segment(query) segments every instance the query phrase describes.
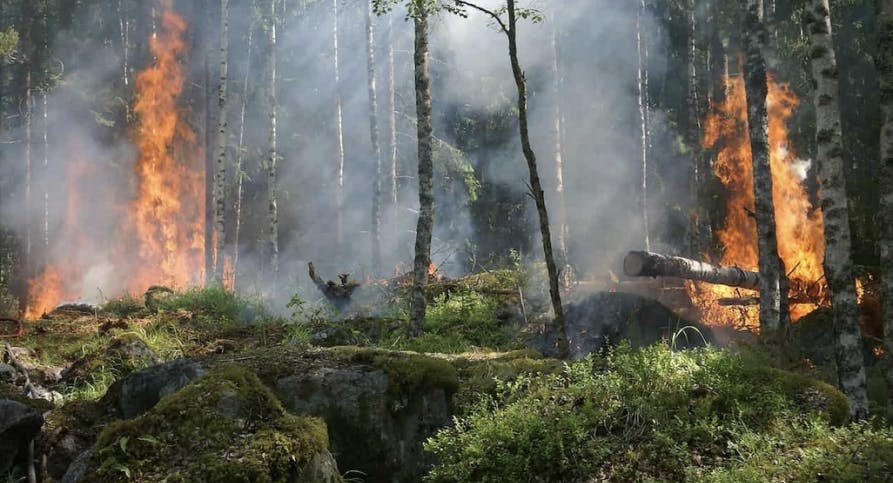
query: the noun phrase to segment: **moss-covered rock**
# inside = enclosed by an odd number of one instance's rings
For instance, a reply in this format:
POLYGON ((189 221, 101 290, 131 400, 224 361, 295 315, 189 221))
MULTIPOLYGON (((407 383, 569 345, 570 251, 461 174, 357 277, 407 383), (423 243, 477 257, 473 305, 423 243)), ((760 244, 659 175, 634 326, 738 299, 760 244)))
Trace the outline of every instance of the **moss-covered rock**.
POLYGON ((250 371, 236 366, 218 367, 174 393, 165 397, 147 413, 134 419, 112 423, 98 436, 87 471, 82 481, 119 481, 125 477, 154 482, 163 478, 167 481, 254 481, 265 482, 316 481, 332 482, 341 480, 327 452, 328 442, 325 424, 319 419, 288 414, 273 393, 250 371), (321 466, 334 470, 313 480, 301 480, 301 476, 316 472, 321 466))

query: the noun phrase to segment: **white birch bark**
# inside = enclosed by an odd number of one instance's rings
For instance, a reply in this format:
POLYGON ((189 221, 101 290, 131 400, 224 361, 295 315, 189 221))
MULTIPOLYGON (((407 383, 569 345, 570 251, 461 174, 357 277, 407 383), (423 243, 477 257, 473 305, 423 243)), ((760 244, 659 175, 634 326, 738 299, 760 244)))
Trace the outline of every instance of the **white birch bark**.
POLYGON ((809 10, 810 60, 814 91, 813 98, 816 111, 816 137, 818 173, 821 181, 821 203, 824 220, 825 247, 824 260, 825 277, 829 284, 833 310, 839 385, 850 401, 851 419, 860 420, 867 416, 866 378, 863 364, 861 331, 859 325, 859 309, 855 291, 847 197, 845 188, 843 150, 838 94, 838 73, 832 40, 829 0, 812 0, 809 10))

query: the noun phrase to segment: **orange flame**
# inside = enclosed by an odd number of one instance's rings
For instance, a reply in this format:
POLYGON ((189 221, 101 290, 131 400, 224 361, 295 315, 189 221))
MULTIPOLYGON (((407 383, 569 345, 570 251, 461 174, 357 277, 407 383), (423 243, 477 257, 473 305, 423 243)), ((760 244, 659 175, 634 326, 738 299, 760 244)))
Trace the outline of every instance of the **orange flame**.
POLYGON ((184 70, 178 59, 188 51, 183 37, 186 29, 185 21, 170 9, 170 0, 162 0, 163 12, 160 33, 150 39, 150 51, 156 59, 153 64, 138 74, 136 80, 137 99, 133 108, 140 121, 136 135, 139 157, 136 165, 137 195, 132 203, 133 225, 138 247, 134 275, 129 285, 130 290, 139 293, 155 283, 183 287, 201 280, 204 252, 203 214, 204 210, 204 170, 201 152, 195 145, 195 134, 181 116, 177 102, 184 85, 184 70))
POLYGON ((79 202, 97 196, 90 178, 97 167, 77 159, 68 164, 66 179, 66 210, 64 223, 55 235, 57 244, 64 244, 64 250, 53 250, 40 275, 29 281, 29 304, 25 311, 25 318, 34 319, 65 300, 76 300, 84 295, 86 274, 98 264, 94 253, 101 251, 110 255, 115 271, 123 273, 124 289, 132 293, 141 293, 154 283, 183 288, 203 280, 204 245, 203 216, 205 209, 203 151, 178 105, 185 78, 181 59, 188 51, 184 36, 187 24, 172 9, 171 0, 158 0, 163 10, 159 32, 149 39, 149 47, 155 61, 136 76, 136 98, 133 109, 140 122, 133 136, 139 155, 133 172, 136 191, 125 210, 118 209, 120 203, 107 202, 113 215, 126 218, 113 240, 100 239, 94 234, 86 235, 80 228, 82 222, 94 216, 90 207, 79 202))
MULTIPOLYGON (((770 75, 767 103, 769 122, 770 163, 773 182, 773 193, 779 254, 790 276, 792 290, 813 296, 818 301, 822 293, 824 242, 821 210, 813 207, 803 185, 808 164, 797 158, 789 143, 786 123, 800 101, 786 84, 779 83, 770 75)), ((715 152, 714 172, 725 188, 728 198, 724 226, 714 234, 723 248, 719 263, 723 265, 733 265, 756 271, 758 262, 756 224, 752 215, 754 208, 753 171, 747 123, 746 97, 743 77, 726 78, 726 99, 721 103, 712 106, 706 120, 702 146, 715 152)), ((758 326, 758 310, 756 306, 722 307, 716 303, 719 298, 757 295, 753 291, 723 286, 692 282, 687 285, 693 302, 707 323, 722 325, 740 325, 755 330, 758 326)), ((791 318, 796 320, 815 309, 817 305, 809 303, 791 304, 791 318)))

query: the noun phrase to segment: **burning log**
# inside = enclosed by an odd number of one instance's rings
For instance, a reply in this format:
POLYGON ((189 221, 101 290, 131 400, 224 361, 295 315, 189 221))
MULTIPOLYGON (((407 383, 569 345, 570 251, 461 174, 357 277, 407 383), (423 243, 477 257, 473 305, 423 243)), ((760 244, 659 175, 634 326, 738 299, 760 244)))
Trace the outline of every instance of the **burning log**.
POLYGON ((351 295, 360 285, 359 283, 350 279, 348 274, 339 274, 340 283, 332 281, 325 281, 318 275, 312 262, 308 262, 308 275, 314 283, 327 299, 339 310, 344 309, 351 301, 351 295))
POLYGON ((759 273, 751 271, 747 271, 737 267, 718 266, 703 262, 684 258, 659 254, 643 251, 630 251, 624 259, 624 271, 627 276, 675 277, 755 290, 759 288, 759 273))

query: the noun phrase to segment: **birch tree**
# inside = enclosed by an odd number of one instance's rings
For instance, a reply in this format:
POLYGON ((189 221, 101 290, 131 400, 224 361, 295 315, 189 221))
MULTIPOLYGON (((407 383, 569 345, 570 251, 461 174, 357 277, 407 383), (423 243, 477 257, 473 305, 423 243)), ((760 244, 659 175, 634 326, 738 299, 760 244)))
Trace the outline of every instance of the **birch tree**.
POLYGON ((339 36, 338 29, 339 11, 338 0, 332 0, 333 10, 333 27, 332 31, 333 49, 333 57, 335 101, 336 150, 335 157, 336 179, 336 205, 337 243, 338 251, 342 250, 344 242, 344 164, 345 156, 344 152, 341 86, 339 58, 339 36))
POLYGON ((396 213, 398 201, 398 186, 397 181, 398 171, 396 125, 395 80, 394 48, 393 25, 393 17, 389 15, 388 20, 387 40, 386 41, 388 73, 388 135, 390 168, 389 173, 389 195, 388 199, 392 212, 396 213))
POLYGON ((744 43, 745 49, 744 70, 749 132, 754 178, 755 210, 758 238, 758 261, 760 277, 760 331, 773 332, 782 328, 782 307, 787 305, 781 300, 788 295, 782 290, 784 273, 781 260, 778 254, 769 153, 767 108, 768 80, 763 52, 767 43, 767 33, 762 20, 761 0, 748 0, 744 26, 744 43))
POLYGON ((810 49, 809 53, 814 89, 813 98, 816 111, 816 137, 818 173, 821 181, 821 204, 824 221, 825 246, 824 261, 825 276, 831 292, 835 334, 837 340, 836 353, 839 385, 850 401, 851 419, 860 420, 867 416, 866 378, 863 364, 861 331, 859 325, 859 309, 855 291, 847 197, 845 192, 843 149, 838 98, 838 71, 832 41, 829 0, 812 0, 808 13, 809 17, 810 49))
POLYGON ((226 235, 225 230, 225 194, 227 130, 227 88, 228 72, 227 68, 228 46, 228 0, 220 0, 220 59, 218 93, 218 112, 216 154, 213 195, 214 205, 215 238, 214 257, 214 281, 221 284, 223 280, 223 265, 226 235))
POLYGON ((278 223, 277 167, 277 129, 276 60, 276 0, 270 0, 268 24, 269 41, 268 66, 269 72, 268 99, 270 112, 269 117, 269 156, 267 162, 267 187, 268 205, 267 222, 268 228, 267 239, 269 266, 273 280, 277 277, 279 268, 278 223))
POLYGON ((553 7, 549 35, 550 35, 551 59, 553 108, 552 113, 552 132, 554 173, 556 201, 558 205, 557 219, 558 223, 558 239, 557 262, 564 270, 564 279, 568 281, 565 286, 569 286, 570 278, 570 269, 567 252, 567 241, 569 230, 566 213, 566 203, 564 189, 564 166, 562 142, 562 113, 561 74, 559 66, 558 29, 558 9, 553 7))
MULTIPOLYGON (((893 357, 893 0, 878 0, 877 23, 877 33, 878 43, 876 64, 880 93, 880 106, 882 121, 880 132, 880 173, 878 185, 880 200, 879 220, 878 227, 879 232, 878 243, 880 253, 885 347, 888 357, 893 357)), ((886 374, 890 397, 888 404, 888 415, 893 417, 893 365, 886 374)))
POLYGON ((251 60, 254 25, 250 24, 247 39, 245 73, 242 86, 237 153, 234 168, 236 180, 234 213, 233 250, 233 263, 232 286, 235 290, 238 271, 240 250, 244 173, 243 169, 244 153, 245 116, 246 112, 249 80, 251 71, 251 60))
POLYGON ((648 91, 647 62, 647 51, 642 38, 642 17, 645 12, 645 5, 644 0, 639 0, 637 7, 636 19, 637 77, 637 97, 640 127, 641 155, 641 182, 640 205, 643 226, 645 250, 650 250, 649 222, 648 217, 648 103, 647 99, 648 91))
POLYGON ((382 207, 382 168, 381 149, 379 140, 378 113, 376 91, 375 66, 375 47, 373 17, 373 4, 370 0, 366 9, 367 72, 368 76, 368 92, 370 133, 373 161, 375 166, 373 184, 371 223, 372 272, 377 276, 381 271, 381 229, 382 207))

